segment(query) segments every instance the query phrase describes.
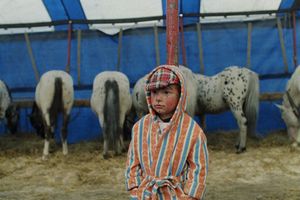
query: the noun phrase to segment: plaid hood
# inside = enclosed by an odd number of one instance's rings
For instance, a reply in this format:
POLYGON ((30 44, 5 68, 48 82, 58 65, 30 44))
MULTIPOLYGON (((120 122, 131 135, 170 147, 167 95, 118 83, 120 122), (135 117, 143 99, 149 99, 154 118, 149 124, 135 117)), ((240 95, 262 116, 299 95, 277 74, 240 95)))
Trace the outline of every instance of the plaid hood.
POLYGON ((180 81, 176 74, 171 70, 165 67, 160 67, 153 73, 151 77, 149 77, 149 82, 150 83, 146 84, 146 89, 147 91, 151 90, 150 91, 164 88, 172 84, 176 84, 180 85, 180 81))
POLYGON ((153 71, 149 73, 146 79, 146 83, 145 88, 146 98, 148 106, 149 112, 156 121, 157 117, 154 110, 152 109, 151 104, 151 90, 161 88, 167 87, 169 85, 173 84, 177 84, 181 86, 180 97, 176 110, 171 120, 172 121, 173 121, 179 117, 182 112, 185 112, 186 108, 186 92, 185 81, 181 72, 180 71, 178 66, 172 65, 161 65, 157 67, 153 70, 153 71))

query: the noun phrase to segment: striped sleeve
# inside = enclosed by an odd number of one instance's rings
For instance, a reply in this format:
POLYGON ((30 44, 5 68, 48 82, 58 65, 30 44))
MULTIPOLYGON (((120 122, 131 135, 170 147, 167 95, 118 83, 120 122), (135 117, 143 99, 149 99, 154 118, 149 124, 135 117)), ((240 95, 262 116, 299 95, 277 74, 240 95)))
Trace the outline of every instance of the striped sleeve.
POLYGON ((204 197, 206 186, 206 180, 208 169, 208 154, 206 137, 200 127, 199 128, 196 135, 195 134, 191 142, 191 148, 188 156, 188 160, 187 161, 189 165, 189 169, 187 173, 187 181, 184 187, 184 192, 188 195, 197 199, 203 199, 204 197))
POLYGON ((137 127, 138 126, 134 126, 132 131, 132 139, 129 147, 126 165, 125 178, 126 189, 129 191, 130 191, 131 199, 137 199, 136 192, 141 182, 142 178, 142 172, 140 163, 138 157, 136 143, 137 136, 134 133, 137 127))

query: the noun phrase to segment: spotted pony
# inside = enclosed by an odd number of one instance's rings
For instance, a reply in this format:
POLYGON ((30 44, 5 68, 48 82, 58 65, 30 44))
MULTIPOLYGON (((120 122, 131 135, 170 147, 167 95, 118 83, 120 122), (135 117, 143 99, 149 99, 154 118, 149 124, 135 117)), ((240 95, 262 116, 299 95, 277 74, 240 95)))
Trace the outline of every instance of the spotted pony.
POLYGON ((258 116, 259 104, 259 79, 256 73, 248 69, 235 66, 231 66, 226 68, 221 72, 213 76, 206 76, 199 74, 194 74, 197 81, 197 108, 196 115, 209 114, 215 114, 230 110, 233 114, 237 122, 239 129, 239 135, 236 142, 236 153, 243 153, 246 149, 246 145, 247 133, 255 137, 256 125, 258 116))

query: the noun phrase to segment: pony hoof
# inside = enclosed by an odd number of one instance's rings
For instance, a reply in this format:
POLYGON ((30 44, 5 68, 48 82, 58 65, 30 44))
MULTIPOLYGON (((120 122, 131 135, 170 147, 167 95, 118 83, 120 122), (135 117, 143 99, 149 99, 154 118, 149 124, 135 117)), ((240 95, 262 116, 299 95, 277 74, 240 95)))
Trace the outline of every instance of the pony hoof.
POLYGON ((63 154, 64 156, 68 155, 69 151, 68 153, 68 150, 63 150, 63 154))
POLYGON ((128 150, 124 147, 123 149, 122 147, 122 153, 126 153, 127 151, 128 150))
POLYGON ((246 147, 242 147, 244 148, 238 148, 236 152, 238 154, 242 153, 246 151, 246 147))
POLYGON ((114 156, 120 156, 121 154, 121 152, 116 152, 115 151, 114 156))
POLYGON ((109 155, 107 154, 103 154, 103 159, 109 159, 109 155))
POLYGON ((298 143, 297 142, 293 142, 292 145, 293 148, 297 148, 298 147, 298 143))
POLYGON ((240 149, 239 148, 239 145, 237 145, 239 144, 235 145, 236 150, 240 149))
POLYGON ((41 159, 45 161, 49 159, 49 155, 44 155, 41 157, 43 158, 41 159))

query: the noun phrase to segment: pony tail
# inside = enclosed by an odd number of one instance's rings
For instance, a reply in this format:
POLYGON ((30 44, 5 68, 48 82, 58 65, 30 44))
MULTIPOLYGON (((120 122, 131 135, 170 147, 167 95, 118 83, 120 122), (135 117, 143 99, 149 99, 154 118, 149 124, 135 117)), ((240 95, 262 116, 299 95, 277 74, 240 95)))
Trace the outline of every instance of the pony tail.
POLYGON ((120 104, 119 95, 119 88, 118 83, 114 80, 107 80, 105 83, 105 93, 104 114, 104 130, 108 139, 109 143, 113 145, 114 148, 117 144, 116 143, 117 138, 119 138, 120 132, 121 127, 119 127, 120 104))
POLYGON ((255 136, 256 126, 257 121, 258 117, 259 107, 259 79, 257 75, 251 72, 250 71, 249 87, 244 106, 244 110, 247 120, 247 133, 248 133, 253 136, 255 136))
POLYGON ((50 122, 51 124, 56 122, 57 117, 58 113, 62 111, 63 106, 62 97, 62 85, 63 83, 61 78, 60 77, 56 77, 58 78, 55 78, 54 86, 54 94, 51 106, 50 110, 49 108, 50 114, 50 119, 52 119, 55 121, 50 122))

